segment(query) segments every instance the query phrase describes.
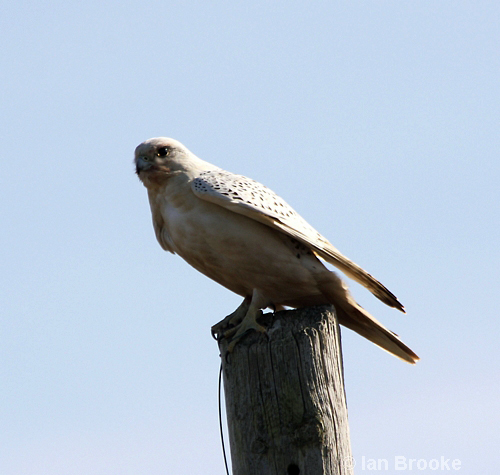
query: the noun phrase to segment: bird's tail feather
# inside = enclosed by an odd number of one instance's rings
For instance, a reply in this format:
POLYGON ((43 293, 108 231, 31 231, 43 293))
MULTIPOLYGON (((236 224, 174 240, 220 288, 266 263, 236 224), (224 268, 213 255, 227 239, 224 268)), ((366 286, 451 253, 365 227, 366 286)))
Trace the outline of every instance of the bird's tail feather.
POLYGON ((340 324, 356 332, 388 352, 401 359, 411 364, 415 364, 420 358, 407 346, 401 341, 397 335, 386 328, 365 310, 353 301, 351 302, 346 302, 336 308, 340 324))
MULTIPOLYGON (((312 260, 309 269, 316 282, 317 287, 326 300, 335 306, 339 323, 354 331, 393 355, 409 363, 415 364, 420 358, 407 346, 401 341, 397 335, 386 328, 364 309, 358 305, 350 294, 344 282, 333 272, 329 271, 325 268, 319 270, 312 260)), ((303 260, 303 262, 306 266, 309 261, 303 260)))

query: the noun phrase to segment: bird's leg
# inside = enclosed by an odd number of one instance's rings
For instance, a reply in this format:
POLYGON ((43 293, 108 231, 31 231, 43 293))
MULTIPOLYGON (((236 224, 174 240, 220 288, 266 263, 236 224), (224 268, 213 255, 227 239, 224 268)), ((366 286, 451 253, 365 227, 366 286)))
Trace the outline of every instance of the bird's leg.
POLYGON ((259 324, 256 320, 263 314, 261 309, 269 306, 267 299, 258 289, 254 289, 249 307, 241 323, 235 327, 225 332, 224 337, 231 338, 228 348, 228 352, 232 352, 236 344, 242 336, 243 337, 248 332, 252 330, 262 333, 267 332, 266 328, 259 324))
POLYGON ((225 336, 225 330, 230 331, 229 326, 237 327, 245 317, 247 313, 251 303, 251 297, 246 297, 237 309, 222 320, 216 324, 211 327, 211 332, 213 337, 217 340, 225 336))

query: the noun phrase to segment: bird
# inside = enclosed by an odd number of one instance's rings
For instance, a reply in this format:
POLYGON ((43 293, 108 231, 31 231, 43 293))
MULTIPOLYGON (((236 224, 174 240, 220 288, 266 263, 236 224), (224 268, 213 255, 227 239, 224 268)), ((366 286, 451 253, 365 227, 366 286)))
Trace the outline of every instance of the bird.
POLYGON ((165 137, 147 139, 136 147, 134 162, 137 175, 147 191, 157 241, 164 250, 180 256, 195 269, 243 298, 241 305, 211 329, 215 339, 228 338, 231 352, 237 341, 250 331, 266 333, 266 328, 258 322, 263 310, 270 307, 273 311, 317 305, 332 304, 335 308, 339 323, 357 333, 393 355, 411 364, 415 364, 419 357, 394 333, 385 327, 355 301, 344 281, 323 263, 330 263, 347 276, 365 287, 382 302, 405 313, 405 309, 396 296, 370 274, 342 254, 287 203, 271 190, 253 179, 226 171, 199 158, 177 140, 165 137))

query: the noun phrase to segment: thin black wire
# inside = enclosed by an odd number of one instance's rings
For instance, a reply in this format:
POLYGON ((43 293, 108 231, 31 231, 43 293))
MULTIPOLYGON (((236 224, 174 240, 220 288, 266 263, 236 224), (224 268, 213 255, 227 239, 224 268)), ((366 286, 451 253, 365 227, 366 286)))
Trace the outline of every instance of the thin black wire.
POLYGON ((227 460, 225 448, 223 430, 222 418, 221 397, 222 375, 222 360, 221 362, 219 374, 218 389, 218 403, 219 421, 221 441, 224 460, 225 467, 227 475, 229 475, 229 472, 227 460))

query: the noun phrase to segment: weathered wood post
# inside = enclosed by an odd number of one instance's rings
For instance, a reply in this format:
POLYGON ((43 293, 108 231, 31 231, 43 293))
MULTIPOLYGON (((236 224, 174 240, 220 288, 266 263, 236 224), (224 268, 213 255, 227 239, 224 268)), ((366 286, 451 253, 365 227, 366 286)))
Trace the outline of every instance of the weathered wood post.
POLYGON ((246 336, 238 343, 232 353, 227 354, 227 342, 223 338, 219 343, 223 367, 224 385, 233 475, 349 475, 353 473, 344 385, 339 327, 333 306, 320 306, 280 312, 268 317, 269 327, 267 335, 253 333, 246 336))

